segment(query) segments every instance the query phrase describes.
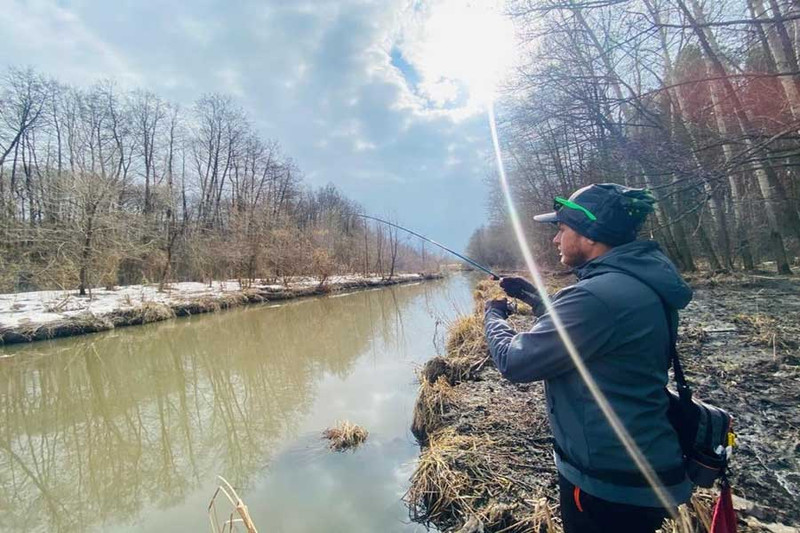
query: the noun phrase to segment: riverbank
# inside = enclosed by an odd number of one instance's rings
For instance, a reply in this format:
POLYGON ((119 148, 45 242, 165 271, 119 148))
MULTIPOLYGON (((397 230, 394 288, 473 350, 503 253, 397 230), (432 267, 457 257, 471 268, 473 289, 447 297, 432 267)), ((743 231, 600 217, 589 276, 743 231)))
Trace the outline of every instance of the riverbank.
POLYGON ((0 344, 12 344, 85 334, 215 311, 250 304, 284 300, 342 292, 368 289, 440 278, 441 274, 408 274, 395 274, 392 278, 355 276, 332 276, 323 283, 310 278, 297 278, 286 285, 257 283, 243 288, 238 281, 215 281, 210 283, 188 282, 172 283, 159 293, 157 284, 124 286, 112 289, 93 289, 90 296, 78 296, 75 291, 41 291, 0 295, 0 344))
MULTIPOLYGON (((423 369, 412 430, 422 444, 421 456, 406 496, 412 518, 443 530, 470 533, 481 531, 562 531, 559 521, 557 479, 553 459, 542 383, 514 385, 503 379, 492 364, 483 338, 481 312, 483 300, 503 295, 496 283, 481 281, 475 293, 475 315, 463 317, 451 326, 445 354, 429 361, 423 369)), ((800 403, 800 281, 790 277, 739 275, 713 278, 697 277, 691 280, 696 298, 681 315, 679 350, 688 378, 698 396, 732 412, 739 440, 732 464, 732 482, 741 531, 797 532, 800 521, 797 499, 800 494, 800 418, 797 408, 800 403)), ((680 509, 698 531, 706 531, 716 491, 697 491, 691 504, 680 509)), ((534 318, 519 313, 510 318, 517 331, 530 328, 534 318)), ((571 281, 563 278, 548 280, 550 291, 571 281)), ((664 531, 683 531, 669 522, 664 531)))

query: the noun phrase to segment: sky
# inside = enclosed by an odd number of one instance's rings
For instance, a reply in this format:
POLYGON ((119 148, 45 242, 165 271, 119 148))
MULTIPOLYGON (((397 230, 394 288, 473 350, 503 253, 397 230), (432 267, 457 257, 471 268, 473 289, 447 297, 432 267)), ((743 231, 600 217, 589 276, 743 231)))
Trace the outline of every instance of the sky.
POLYGON ((492 0, 235 0, 221 1, 117 0, 113 2, 80 0, 0 0, 0 25, 3 29, 0 67, 28 66, 62 81, 84 87, 103 79, 112 79, 125 88, 144 88, 188 108, 203 94, 219 91, 235 97, 264 138, 278 140, 285 154, 296 161, 309 185, 333 184, 375 216, 389 215, 400 223, 456 249, 464 249, 473 230, 485 222, 490 186, 485 180, 495 166, 485 105, 497 80, 507 71, 513 47, 511 26, 492 0))

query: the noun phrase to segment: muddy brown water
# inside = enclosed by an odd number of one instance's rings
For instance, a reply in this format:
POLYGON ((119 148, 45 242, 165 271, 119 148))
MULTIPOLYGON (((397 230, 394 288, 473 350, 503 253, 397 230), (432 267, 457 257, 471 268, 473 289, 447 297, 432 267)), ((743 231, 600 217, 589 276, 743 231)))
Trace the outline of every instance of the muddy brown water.
POLYGON ((470 309, 472 281, 461 275, 442 280, 342 295, 252 307, 97 334, 0 348, 0 531, 210 531, 207 507, 222 474, 238 489, 260 531, 417 531, 425 529, 410 522, 402 499, 419 450, 409 430, 417 386, 414 372, 417 366, 433 354, 449 319, 470 309), (362 425, 370 432, 367 443, 353 453, 330 453, 319 434, 343 418, 362 425))

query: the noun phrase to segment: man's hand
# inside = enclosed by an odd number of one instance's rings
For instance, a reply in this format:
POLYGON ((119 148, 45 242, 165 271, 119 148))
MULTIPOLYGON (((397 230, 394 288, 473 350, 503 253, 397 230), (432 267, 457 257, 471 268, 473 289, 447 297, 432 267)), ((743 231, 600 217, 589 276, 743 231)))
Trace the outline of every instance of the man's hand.
POLYGON ((507 299, 504 298, 500 299, 495 299, 486 301, 484 307, 485 313, 491 309, 497 310, 502 314, 503 318, 507 318, 511 311, 507 299))
POLYGON ((541 305, 541 300, 535 286, 523 278, 511 276, 512 277, 505 277, 500 280, 500 286, 508 296, 519 299, 529 305, 535 310, 541 305))

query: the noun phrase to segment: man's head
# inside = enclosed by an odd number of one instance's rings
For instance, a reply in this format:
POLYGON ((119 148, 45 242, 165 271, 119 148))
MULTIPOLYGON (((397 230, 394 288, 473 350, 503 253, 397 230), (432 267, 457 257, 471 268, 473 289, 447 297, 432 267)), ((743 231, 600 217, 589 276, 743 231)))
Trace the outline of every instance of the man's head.
POLYGON ((603 243, 589 239, 577 232, 569 226, 563 223, 558 223, 558 232, 552 241, 559 249, 561 262, 565 265, 572 267, 577 267, 609 251, 611 247, 603 243))
POLYGON ((555 212, 534 216, 535 221, 558 224, 559 231, 553 241, 558 246, 561 253, 561 262, 569 266, 578 266, 606 252, 613 247, 633 241, 649 213, 653 211, 654 198, 647 190, 630 188, 610 183, 588 185, 578 190, 567 199, 556 197, 554 204, 555 212))

